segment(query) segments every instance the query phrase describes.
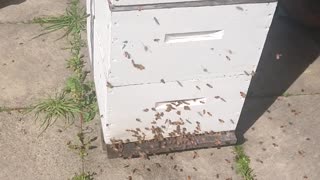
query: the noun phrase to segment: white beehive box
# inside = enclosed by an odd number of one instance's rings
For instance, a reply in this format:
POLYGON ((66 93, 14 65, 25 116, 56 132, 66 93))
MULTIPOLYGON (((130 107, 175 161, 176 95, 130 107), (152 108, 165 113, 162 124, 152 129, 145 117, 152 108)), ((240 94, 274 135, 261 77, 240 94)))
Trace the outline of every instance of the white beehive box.
POLYGON ((245 98, 253 73, 257 66, 277 3, 272 0, 219 0, 199 1, 177 0, 111 0, 88 0, 88 11, 91 15, 88 19, 88 36, 90 53, 93 69, 105 143, 110 145, 115 140, 123 140, 124 142, 154 139, 158 131, 153 132, 149 129, 160 127, 161 131, 160 136, 168 137, 180 135, 177 129, 194 134, 204 134, 210 132, 226 132, 233 137, 245 98))

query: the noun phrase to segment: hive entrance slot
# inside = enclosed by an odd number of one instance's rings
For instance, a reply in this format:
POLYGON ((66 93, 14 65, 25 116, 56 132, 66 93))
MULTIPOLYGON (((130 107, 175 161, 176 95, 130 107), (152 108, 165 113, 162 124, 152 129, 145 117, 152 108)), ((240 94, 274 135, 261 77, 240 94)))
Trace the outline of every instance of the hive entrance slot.
POLYGON ((223 38, 224 34, 224 30, 214 30, 212 31, 208 31, 194 32, 182 33, 178 33, 166 34, 165 37, 165 42, 168 43, 177 43, 188 42, 199 41, 214 40, 218 40, 223 38))
POLYGON ((169 101, 156 102, 155 104, 155 108, 158 109, 165 109, 169 106, 167 105, 174 105, 176 107, 193 106, 205 105, 207 99, 202 97, 203 98, 186 99, 175 100, 169 101))

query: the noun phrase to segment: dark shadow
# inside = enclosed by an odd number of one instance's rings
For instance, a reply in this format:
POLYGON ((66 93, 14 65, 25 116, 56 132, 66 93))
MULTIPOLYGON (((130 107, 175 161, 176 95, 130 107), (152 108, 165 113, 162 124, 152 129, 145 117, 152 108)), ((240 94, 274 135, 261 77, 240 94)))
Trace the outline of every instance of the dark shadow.
POLYGON ((25 2, 27 0, 0 0, 0 9, 6 7, 6 6, 15 5, 25 2))
POLYGON ((245 102, 236 131, 239 144, 244 142, 243 134, 253 125, 274 102, 279 95, 280 97, 319 55, 320 51, 319 41, 316 41, 310 30, 293 22, 286 18, 278 17, 274 19, 269 32, 256 73, 251 82, 248 93, 248 97, 245 102), (275 57, 281 53, 280 60, 275 57))

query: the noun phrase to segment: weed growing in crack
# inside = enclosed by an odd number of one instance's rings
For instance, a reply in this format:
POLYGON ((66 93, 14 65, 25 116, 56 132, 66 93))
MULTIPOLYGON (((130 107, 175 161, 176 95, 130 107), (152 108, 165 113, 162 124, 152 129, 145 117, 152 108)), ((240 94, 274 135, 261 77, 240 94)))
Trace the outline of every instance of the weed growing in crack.
POLYGON ((58 17, 40 18, 35 19, 33 23, 38 23, 46 27, 44 28, 45 34, 48 33, 59 30, 65 30, 66 32, 63 37, 68 36, 71 45, 70 50, 71 56, 67 62, 67 67, 73 71, 73 75, 67 79, 66 84, 61 96, 45 100, 34 106, 33 110, 37 116, 42 113, 45 114, 45 130, 58 119, 64 117, 69 120, 75 118, 75 113, 81 114, 81 121, 88 122, 93 119, 98 111, 96 96, 93 83, 86 80, 88 72, 84 70, 84 63, 83 56, 81 53, 81 49, 85 47, 85 43, 82 39, 81 34, 86 28, 86 20, 87 16, 84 8, 80 7, 79 0, 72 0, 64 15, 58 17), (74 108, 62 108, 65 106, 70 105, 73 104, 74 108), (60 105, 58 106, 51 107, 53 105, 60 105))
POLYGON ((81 132, 77 134, 77 136, 79 140, 80 144, 73 144, 72 142, 68 142, 68 147, 73 150, 77 152, 83 161, 88 154, 88 150, 94 149, 98 147, 94 146, 92 146, 91 143, 97 140, 97 137, 92 138, 90 139, 86 139, 85 137, 85 133, 81 132))
POLYGON ((74 175, 71 180, 94 180, 94 178, 93 178, 96 173, 86 172, 85 173, 77 174, 74 175))
POLYGON ((60 38, 62 38, 69 35, 70 34, 79 34, 86 29, 86 19, 88 16, 85 11, 84 8, 80 8, 79 5, 79 0, 72 0, 69 7, 66 9, 66 13, 65 14, 58 17, 37 18, 33 20, 33 23, 37 23, 46 27, 44 29, 45 32, 37 36, 38 37, 42 35, 46 34, 60 30, 65 30, 65 34, 60 38))
POLYGON ((85 167, 85 158, 88 154, 88 150, 96 148, 90 144, 98 138, 87 139, 83 130, 83 123, 93 120, 98 111, 96 95, 95 92, 93 82, 87 80, 87 76, 89 72, 84 70, 85 63, 81 51, 85 44, 80 34, 86 29, 86 19, 88 16, 85 11, 80 5, 79 0, 72 0, 71 4, 64 15, 58 17, 40 18, 35 19, 33 23, 38 23, 43 26, 45 26, 44 31, 46 31, 38 36, 59 30, 65 30, 65 34, 60 38, 67 37, 70 43, 70 48, 65 48, 70 50, 71 56, 67 61, 67 67, 73 71, 73 74, 67 79, 65 87, 63 90, 63 98, 50 99, 50 101, 44 101, 34 106, 34 110, 37 116, 42 113, 45 114, 45 130, 57 120, 62 117, 67 119, 71 119, 79 118, 80 126, 79 132, 77 135, 80 143, 68 143, 68 147, 73 150, 77 151, 82 162, 81 165, 81 174, 75 174, 72 180, 93 180, 94 173, 86 172, 85 167), (58 107, 68 107, 65 102, 72 103, 75 108, 56 108, 56 106, 48 108, 48 105, 54 104, 58 104, 58 107))
POLYGON ((245 154, 244 149, 241 145, 239 145, 234 147, 234 150, 236 154, 235 160, 236 162, 236 169, 237 173, 241 175, 245 180, 254 180, 254 176, 253 171, 250 167, 250 161, 249 157, 245 154))
POLYGON ((39 114, 44 114, 44 118, 41 121, 41 127, 43 127, 43 132, 50 126, 54 124, 58 119, 64 119, 66 120, 65 124, 72 124, 75 118, 77 113, 81 112, 81 107, 73 99, 66 97, 66 93, 60 93, 62 94, 57 94, 55 97, 44 100, 38 104, 37 104, 30 109, 29 112, 33 111, 35 114, 36 120, 39 119, 39 114))

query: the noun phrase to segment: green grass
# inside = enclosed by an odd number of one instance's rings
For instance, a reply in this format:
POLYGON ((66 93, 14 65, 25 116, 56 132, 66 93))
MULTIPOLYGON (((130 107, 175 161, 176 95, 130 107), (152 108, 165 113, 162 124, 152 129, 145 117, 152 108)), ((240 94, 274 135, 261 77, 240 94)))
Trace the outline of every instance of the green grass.
POLYGON ((54 124, 58 119, 64 119, 66 124, 72 124, 77 113, 81 112, 80 106, 72 99, 65 97, 65 93, 61 93, 52 98, 51 97, 47 99, 46 99, 30 108, 29 112, 34 112, 36 117, 36 120, 39 119, 40 114, 44 114, 44 118, 41 118, 42 124, 41 122, 41 127, 43 127, 43 132, 50 126, 54 124))
POLYGON ((85 172, 87 173, 75 174, 73 178, 72 176, 72 180, 93 180, 94 178, 92 177, 96 174, 95 173, 85 172))
POLYGON ((63 15, 57 17, 53 17, 37 18, 33 20, 34 23, 38 23, 45 26, 44 31, 47 31, 46 32, 39 35, 40 36, 44 34, 45 34, 59 30, 65 30, 65 34, 60 38, 62 38, 70 34, 74 34, 72 35, 79 34, 86 29, 86 19, 88 16, 85 11, 84 8, 80 8, 79 5, 79 0, 72 0, 69 7, 66 9, 66 13, 63 15))
POLYGON ((73 122, 77 116, 80 123, 79 133, 76 135, 81 143, 68 143, 68 147, 78 153, 81 160, 81 173, 73 175, 72 180, 93 180, 94 173, 85 172, 85 158, 89 152, 87 151, 96 147, 90 144, 98 138, 87 139, 83 130, 84 123, 93 120, 98 111, 96 95, 94 88, 93 82, 87 80, 87 76, 88 72, 84 70, 85 62, 81 53, 82 48, 85 47, 85 43, 81 36, 82 32, 86 29, 86 18, 88 17, 84 9, 80 5, 79 0, 72 0, 64 15, 57 17, 40 18, 34 19, 33 23, 38 23, 44 27, 43 33, 36 37, 59 30, 64 30, 65 34, 60 38, 67 37, 70 43, 70 48, 63 48, 70 50, 71 57, 67 61, 67 66, 73 73, 67 80, 61 96, 59 96, 45 100, 34 106, 32 110, 38 118, 41 113, 45 116, 41 126, 46 130, 50 126, 58 119, 67 119, 67 122, 73 122))
POLYGON ((289 93, 285 93, 281 96, 285 97, 289 97, 294 95, 289 93))
POLYGON ((249 157, 245 154, 244 149, 241 145, 237 145, 239 146, 235 146, 234 150, 236 154, 235 161, 236 159, 236 169, 237 173, 241 175, 245 180, 254 180, 253 170, 250 167, 250 161, 249 157))

